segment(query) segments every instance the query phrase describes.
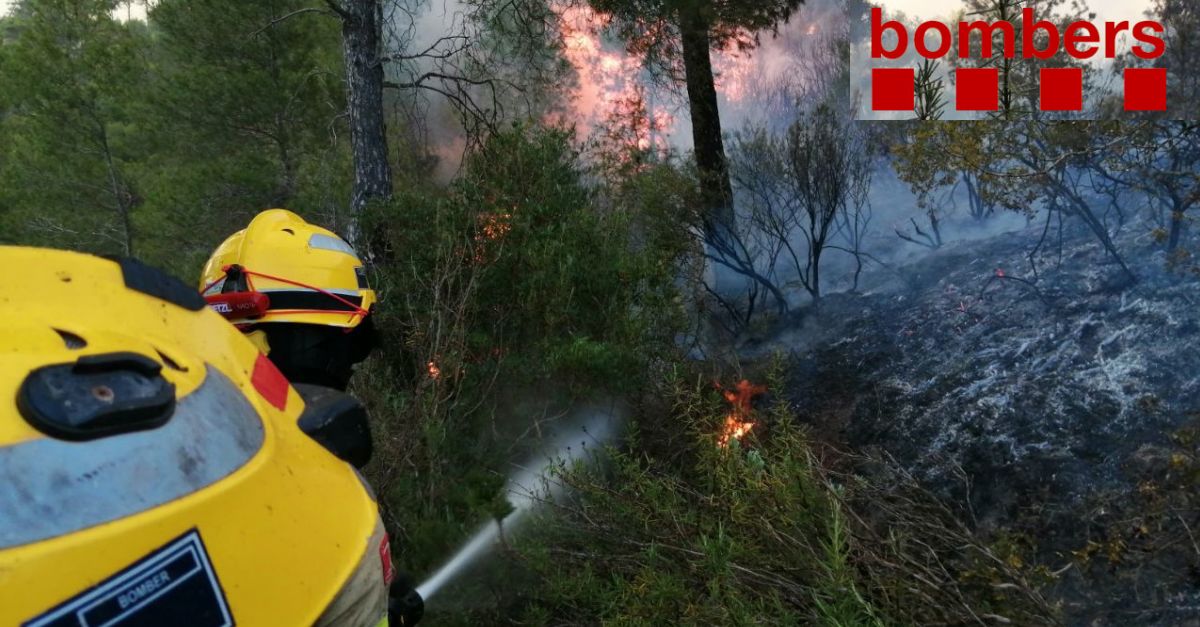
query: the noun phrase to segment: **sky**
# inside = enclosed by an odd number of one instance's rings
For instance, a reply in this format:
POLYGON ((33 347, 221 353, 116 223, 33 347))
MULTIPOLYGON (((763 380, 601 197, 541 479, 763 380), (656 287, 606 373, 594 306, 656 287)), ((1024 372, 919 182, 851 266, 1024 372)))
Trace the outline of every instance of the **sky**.
MULTIPOLYGON (((948 15, 963 5, 962 0, 877 0, 878 4, 889 10, 898 10, 909 16, 930 18, 948 15)), ((1152 0, 1088 0, 1088 6, 1096 12, 1098 21, 1116 21, 1131 20, 1142 17, 1145 10, 1149 8, 1152 0)))
MULTIPOLYGON (((4 15, 7 14, 12 5, 15 4, 16 0, 0 0, 0 15, 4 15)), ((145 7, 140 5, 129 9, 131 17, 137 17, 144 20, 145 12, 145 7)), ((118 11, 119 17, 126 17, 126 9, 122 9, 118 11)))

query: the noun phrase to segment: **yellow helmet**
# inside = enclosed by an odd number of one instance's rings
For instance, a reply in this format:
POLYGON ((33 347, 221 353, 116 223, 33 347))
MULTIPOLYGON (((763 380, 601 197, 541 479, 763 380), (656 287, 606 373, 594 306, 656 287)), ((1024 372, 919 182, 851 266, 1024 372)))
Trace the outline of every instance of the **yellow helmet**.
POLYGON ((365 412, 348 406, 349 398, 292 386, 240 332, 210 310, 192 287, 136 261, 33 248, 0 246, 0 272, 0 467, 4 483, 0 496, 0 624, 55 625, 108 621, 189 624, 201 617, 224 624, 341 625, 353 609, 363 625, 384 621, 390 556, 375 501, 352 467, 329 453, 363 462, 370 448, 365 412), (351 448, 338 445, 346 435, 355 435, 351 448))
POLYGON ((353 365, 364 359, 375 345, 375 334, 370 312, 377 298, 367 282, 364 265, 350 246, 333 232, 308 223, 290 211, 272 208, 257 215, 245 229, 230 236, 217 248, 203 270, 200 288, 208 304, 247 333, 293 383, 309 383, 345 390, 352 373, 353 365))
POLYGON ((213 308, 236 324, 295 323, 354 328, 363 322, 376 301, 376 293, 369 287, 363 263, 351 246, 331 231, 308 223, 299 216, 285 209, 269 209, 258 214, 246 228, 230 236, 213 253, 203 270, 200 289, 213 308))

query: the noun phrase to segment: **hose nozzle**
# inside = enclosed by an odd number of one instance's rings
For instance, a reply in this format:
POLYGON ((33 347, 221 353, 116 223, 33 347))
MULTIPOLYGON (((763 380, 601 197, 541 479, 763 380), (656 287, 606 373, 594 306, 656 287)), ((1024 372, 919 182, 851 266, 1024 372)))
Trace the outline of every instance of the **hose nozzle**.
POLYGON ((424 600, 415 589, 411 581, 406 577, 398 576, 389 589, 388 616, 391 627, 409 627, 418 623, 424 615, 424 600))

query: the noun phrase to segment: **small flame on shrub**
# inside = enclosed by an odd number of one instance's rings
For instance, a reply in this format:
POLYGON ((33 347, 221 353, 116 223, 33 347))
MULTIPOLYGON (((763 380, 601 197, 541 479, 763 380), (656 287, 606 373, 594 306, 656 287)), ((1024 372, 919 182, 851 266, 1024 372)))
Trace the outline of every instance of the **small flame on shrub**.
POLYGON ((749 419, 752 411, 751 402, 753 398, 768 391, 766 386, 753 384, 746 380, 742 380, 731 390, 722 390, 723 394, 732 407, 726 417, 722 431, 717 441, 719 447, 727 448, 732 440, 740 440, 748 434, 756 424, 749 419))
POLYGON ((491 247, 502 240, 512 230, 512 213, 493 212, 478 215, 478 229, 474 237, 474 262, 481 264, 488 261, 491 247))

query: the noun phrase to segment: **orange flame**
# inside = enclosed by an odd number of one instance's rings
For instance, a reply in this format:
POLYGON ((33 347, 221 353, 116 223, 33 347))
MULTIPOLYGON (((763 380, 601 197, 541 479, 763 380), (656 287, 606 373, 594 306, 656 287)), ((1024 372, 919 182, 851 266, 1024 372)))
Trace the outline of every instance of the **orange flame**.
POLYGON ((730 103, 740 103, 746 98, 751 89, 751 81, 757 69, 757 62, 748 51, 739 50, 736 44, 730 43, 723 49, 718 50, 713 56, 713 60, 716 88, 730 103))
POLYGON ((756 423, 749 420, 752 411, 751 402, 753 398, 768 391, 766 386, 752 384, 746 380, 742 380, 735 386, 734 390, 722 390, 724 396, 731 405, 731 410, 727 415, 723 430, 718 439, 718 445, 723 448, 728 447, 732 440, 740 440, 750 432, 756 423))
POLYGON ((669 135, 676 120, 668 105, 654 104, 657 98, 646 99, 641 55, 632 53, 618 42, 603 37, 604 31, 611 25, 611 17, 586 5, 556 0, 549 5, 559 18, 564 57, 575 70, 577 82, 573 87, 570 102, 571 115, 551 114, 550 121, 559 123, 577 124, 590 131, 601 131, 610 127, 614 116, 627 119, 633 113, 641 113, 634 122, 641 129, 636 140, 637 147, 642 150, 666 150, 669 146, 669 135), (635 100, 641 100, 642 112, 630 111, 628 105, 635 100))
POLYGON ((441 370, 434 361, 429 361, 427 364, 427 369, 430 379, 435 380, 440 379, 441 374, 441 370))
POLYGON ((512 227, 511 223, 512 213, 492 213, 481 216, 481 235, 483 239, 492 240, 498 240, 508 233, 512 227))
POLYGON ((475 243, 473 260, 480 264, 487 262, 489 245, 503 239, 512 229, 511 221, 513 217, 511 213, 492 212, 478 215, 478 230, 474 237, 475 243))

